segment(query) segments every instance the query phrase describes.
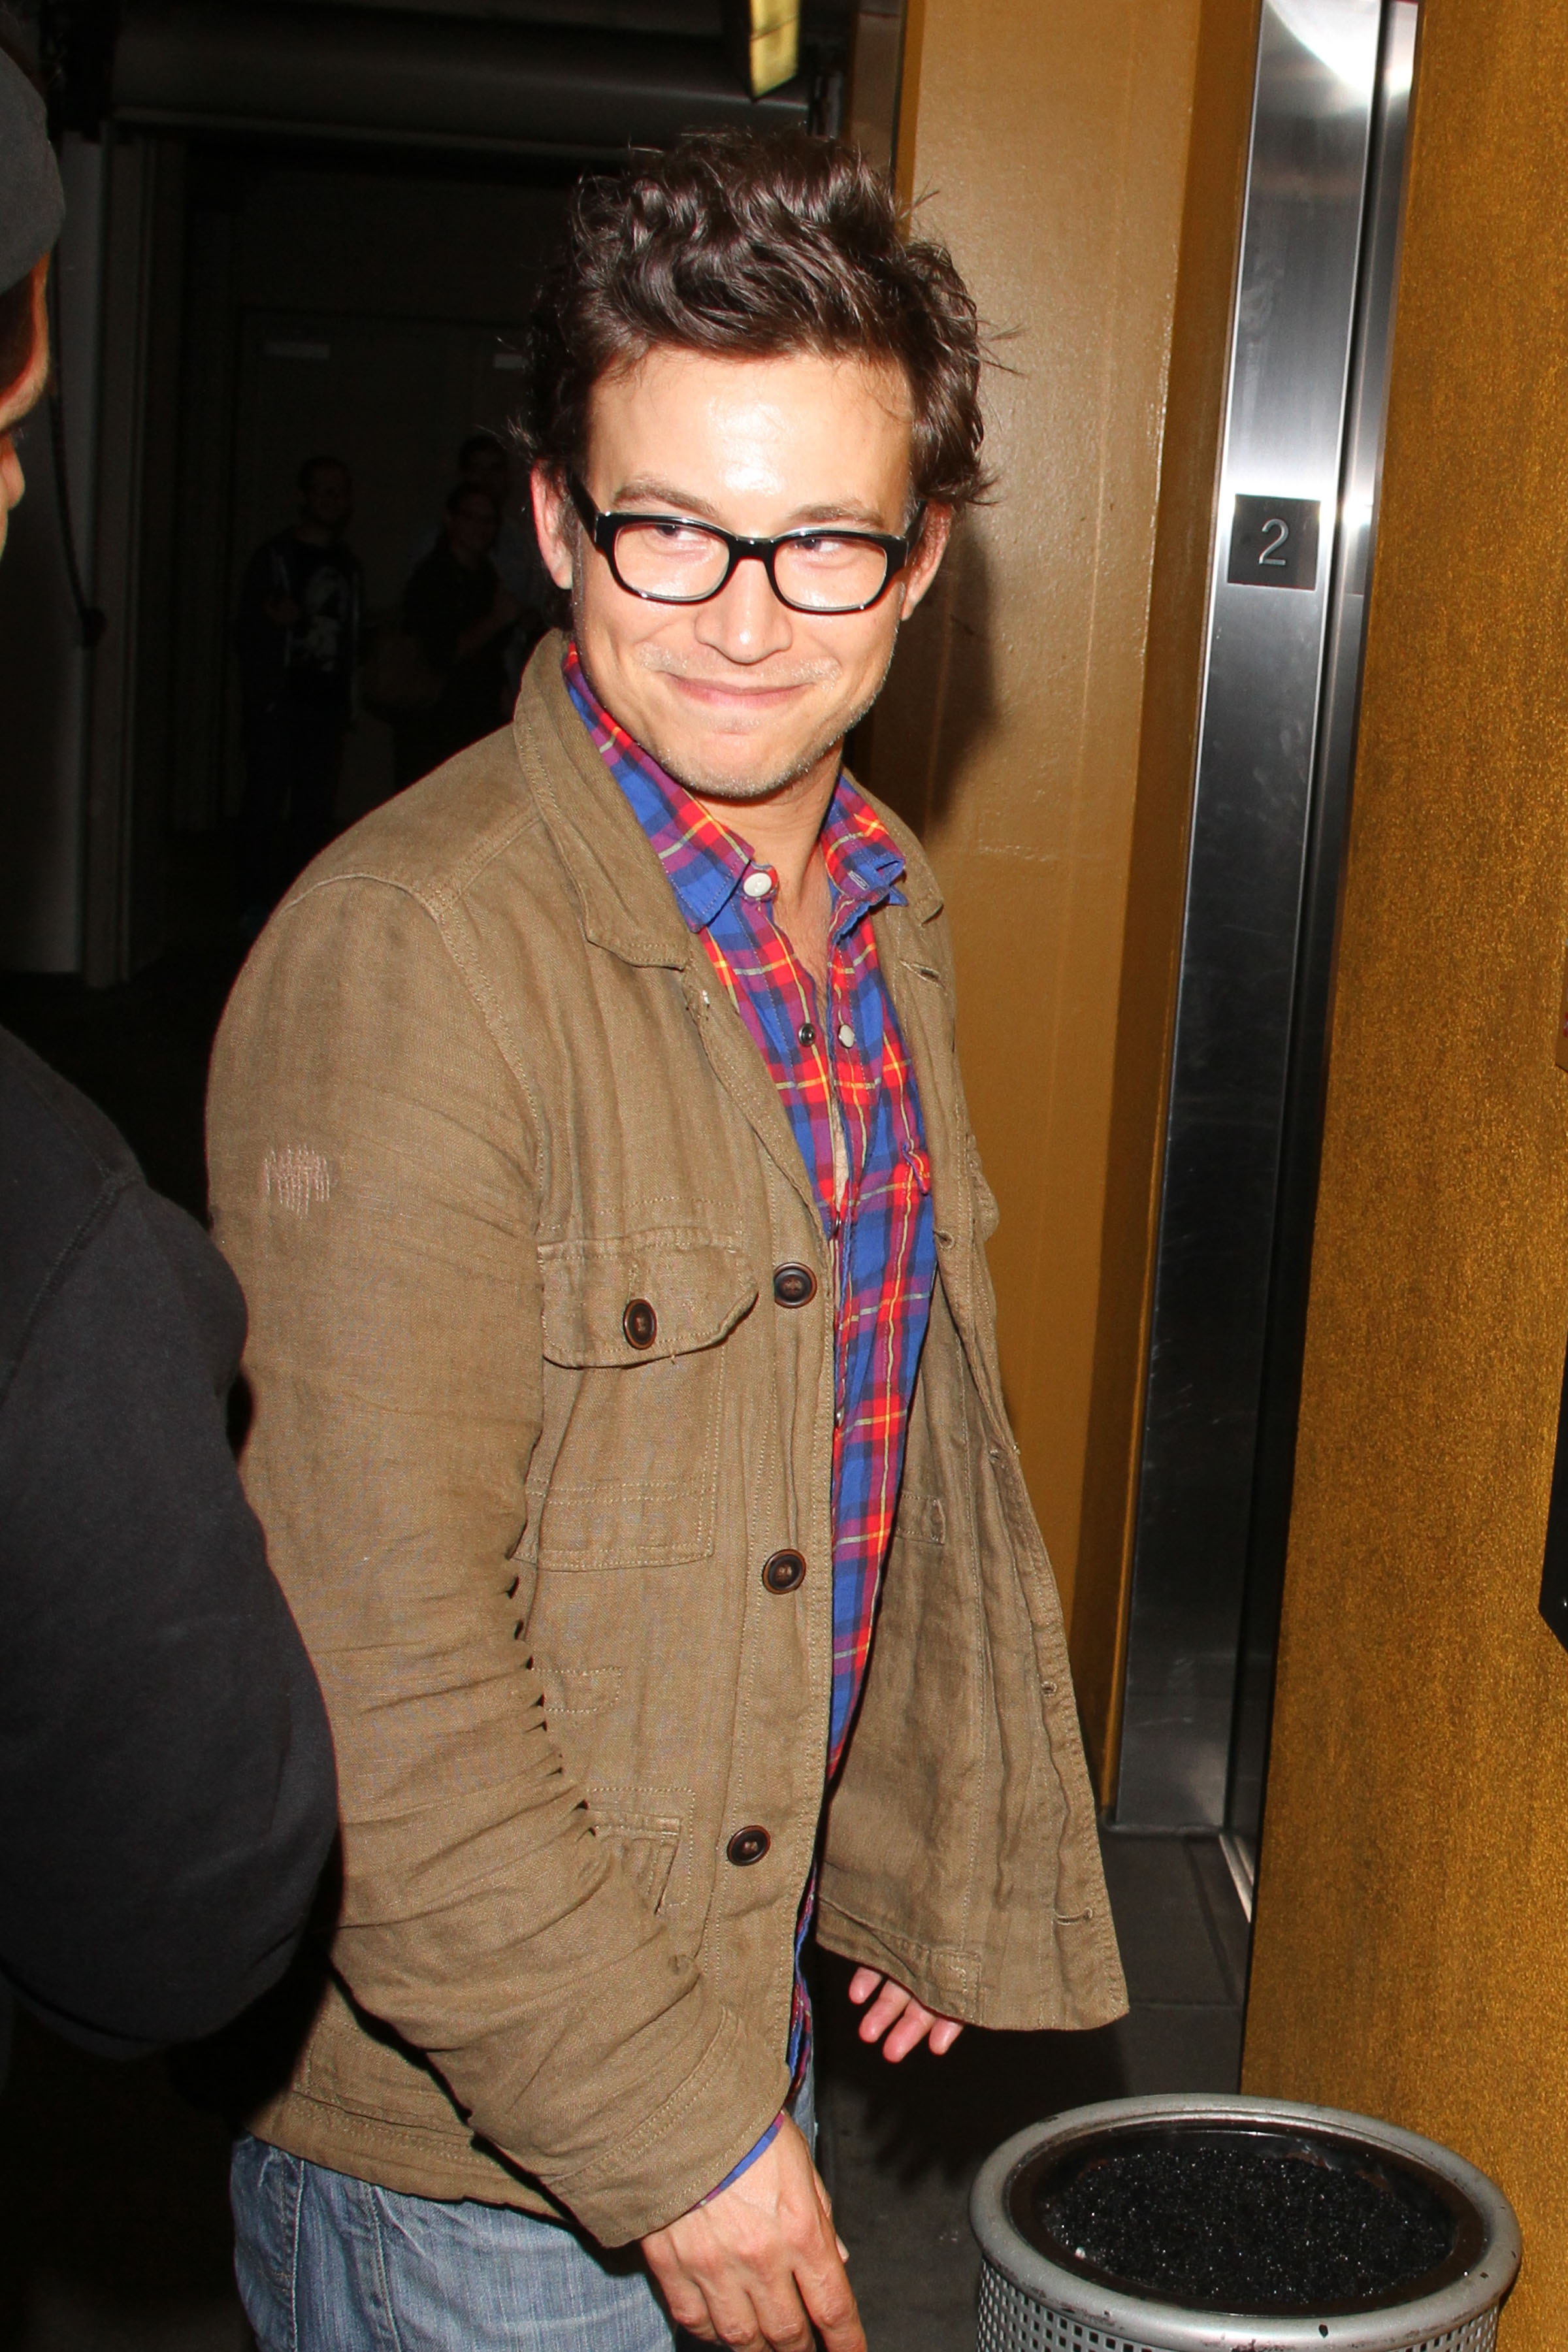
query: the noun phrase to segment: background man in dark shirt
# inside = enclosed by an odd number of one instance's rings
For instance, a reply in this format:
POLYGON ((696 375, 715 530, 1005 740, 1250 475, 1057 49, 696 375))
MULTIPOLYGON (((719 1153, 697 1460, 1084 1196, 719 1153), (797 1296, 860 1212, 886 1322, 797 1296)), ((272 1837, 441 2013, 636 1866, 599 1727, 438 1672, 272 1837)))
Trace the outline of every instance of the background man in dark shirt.
POLYGON ((353 506, 347 467, 332 457, 309 457, 299 473, 300 509, 298 522, 255 551, 243 577, 236 635, 241 670, 246 783, 236 843, 241 925, 253 936, 285 887, 331 836, 344 731, 350 720, 363 597, 361 565, 342 540, 353 506))
MULTIPOLYGON (((511 463, 506 446, 495 434, 482 430, 468 436, 460 445, 456 456, 455 484, 472 485, 486 492, 495 505, 500 522, 489 558, 504 588, 516 598, 521 609, 520 618, 501 648, 511 698, 514 701, 524 666, 534 646, 559 617, 560 600, 540 551, 531 508, 520 514, 513 495, 511 463)), ((423 532, 410 550, 411 569, 425 560, 445 538, 446 509, 444 505, 440 522, 423 532)))
POLYGON ((396 771, 399 788, 417 780, 464 748, 503 725, 510 704, 504 649, 522 610, 517 598, 503 587, 491 559, 500 527, 499 509, 488 492, 473 483, 460 482, 448 496, 443 537, 414 572, 404 593, 402 624, 443 684, 430 709, 402 717, 396 728, 396 771))

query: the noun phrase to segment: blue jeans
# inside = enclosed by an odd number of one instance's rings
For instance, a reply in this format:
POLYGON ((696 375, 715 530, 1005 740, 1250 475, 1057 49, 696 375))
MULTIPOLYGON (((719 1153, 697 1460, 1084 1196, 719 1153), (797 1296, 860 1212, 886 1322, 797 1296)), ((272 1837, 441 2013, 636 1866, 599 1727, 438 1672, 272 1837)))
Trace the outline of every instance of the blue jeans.
MULTIPOLYGON (((510 2208, 413 2197, 341 2175, 246 2135, 234 2146, 230 2187, 236 2231, 236 2270, 241 2300, 260 2352, 668 2352, 690 2340, 675 2333, 636 2249, 607 2251, 571 2229, 510 2208)), ((809 2078, 792 2112, 814 2147, 813 2087, 809 2078)))

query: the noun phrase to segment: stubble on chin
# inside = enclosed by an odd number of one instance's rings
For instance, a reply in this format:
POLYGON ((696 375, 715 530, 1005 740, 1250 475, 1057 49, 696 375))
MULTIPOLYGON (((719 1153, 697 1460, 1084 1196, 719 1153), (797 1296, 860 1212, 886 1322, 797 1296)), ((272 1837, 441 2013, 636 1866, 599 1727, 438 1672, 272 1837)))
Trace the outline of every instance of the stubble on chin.
POLYGON ((666 772, 688 791, 702 798, 744 805, 768 799, 810 773, 870 709, 870 701, 846 722, 835 721, 786 760, 758 773, 739 773, 725 764, 708 761, 690 747, 654 741, 645 746, 666 772))
MULTIPOLYGON (((870 688, 847 713, 826 718, 800 747, 758 772, 738 772, 734 762, 704 758, 700 746, 650 739, 643 746, 670 777, 699 797, 746 806, 773 797, 809 774, 868 714, 882 688, 892 656, 889 646, 887 663, 870 688)), ((666 673, 675 667, 662 662, 656 667, 666 673)), ((648 732, 657 736, 664 732, 655 725, 648 732)))

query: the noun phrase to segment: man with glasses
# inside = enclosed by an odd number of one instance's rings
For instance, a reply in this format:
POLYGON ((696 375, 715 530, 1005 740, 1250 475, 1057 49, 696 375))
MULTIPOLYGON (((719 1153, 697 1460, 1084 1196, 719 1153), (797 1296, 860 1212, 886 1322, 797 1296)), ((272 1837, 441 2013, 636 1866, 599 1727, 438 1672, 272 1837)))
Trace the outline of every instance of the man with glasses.
POLYGON ((216 1054, 210 1129, 216 1225, 252 1299, 250 1487, 327 1693, 341 1761, 344 1892, 302 2048, 235 2152, 234 2191, 246 2308, 261 2345, 668 2347, 674 2325, 710 2343, 854 2352, 865 2343, 813 2151, 808 1937, 853 1960, 861 2033, 892 2058, 950 2048, 963 2026, 1090 2027, 1119 2013, 1121 1990, 1054 1588, 1005 1423, 983 1243, 993 1219, 954 1062, 952 954, 932 873, 911 835, 844 773, 841 754, 981 478, 975 312, 945 253, 904 236, 883 182, 844 149, 795 136, 698 138, 619 180, 584 185, 532 324, 526 432, 542 549, 573 617, 530 664, 513 724, 372 817, 318 863, 271 924, 235 994, 216 1054))

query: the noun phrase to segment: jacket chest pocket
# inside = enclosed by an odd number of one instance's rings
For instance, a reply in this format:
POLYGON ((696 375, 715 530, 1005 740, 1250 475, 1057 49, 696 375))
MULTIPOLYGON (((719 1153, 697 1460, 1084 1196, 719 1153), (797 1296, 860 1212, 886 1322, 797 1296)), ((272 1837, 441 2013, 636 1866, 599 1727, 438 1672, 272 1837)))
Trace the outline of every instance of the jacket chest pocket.
POLYGON ((740 1246, 702 1237, 649 1234, 550 1245, 541 1251, 547 1391, 555 1386, 563 1423, 539 1517, 541 1563, 554 1570, 597 1570, 668 1565, 708 1556, 713 1546, 727 1370, 724 1340, 757 1302, 758 1284, 740 1246))

